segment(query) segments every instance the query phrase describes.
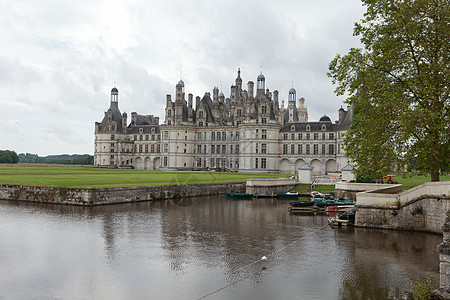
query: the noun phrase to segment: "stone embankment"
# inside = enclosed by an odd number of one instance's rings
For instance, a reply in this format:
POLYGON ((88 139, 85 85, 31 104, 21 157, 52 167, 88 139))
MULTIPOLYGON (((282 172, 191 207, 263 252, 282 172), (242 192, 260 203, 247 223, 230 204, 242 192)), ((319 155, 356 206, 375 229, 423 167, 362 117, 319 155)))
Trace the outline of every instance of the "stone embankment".
POLYGON ((147 201, 169 199, 184 197, 192 197, 224 194, 228 192, 245 192, 245 182, 235 182, 233 183, 220 183, 202 184, 180 185, 149 186, 137 187, 102 188, 100 189, 74 189, 32 186, 22 186, 0 185, 0 199, 12 201, 25 201, 43 203, 90 206, 143 201, 147 201))
POLYGON ((385 229, 394 229, 424 231, 442 234, 443 225, 446 217, 446 213, 450 208, 450 182, 430 182, 406 191, 401 191, 401 185, 384 186, 378 189, 362 192, 356 194, 356 206, 358 211, 356 215, 355 226, 380 228, 385 229))

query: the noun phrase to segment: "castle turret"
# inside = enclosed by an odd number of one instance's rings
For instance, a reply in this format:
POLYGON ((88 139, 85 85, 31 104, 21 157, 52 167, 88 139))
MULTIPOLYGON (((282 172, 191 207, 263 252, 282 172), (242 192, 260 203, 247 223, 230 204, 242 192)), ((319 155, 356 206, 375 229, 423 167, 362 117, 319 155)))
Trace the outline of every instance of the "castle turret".
POLYGON ((239 67, 238 70, 238 75, 235 81, 236 86, 238 91, 241 91, 242 89, 242 80, 240 74, 241 72, 239 67))
POLYGON ((248 96, 249 98, 253 98, 254 96, 254 82, 250 81, 249 81, 247 85, 248 85, 248 96))
POLYGON ((257 95, 264 94, 265 90, 265 78, 263 74, 262 75, 262 71, 261 73, 257 78, 257 95))

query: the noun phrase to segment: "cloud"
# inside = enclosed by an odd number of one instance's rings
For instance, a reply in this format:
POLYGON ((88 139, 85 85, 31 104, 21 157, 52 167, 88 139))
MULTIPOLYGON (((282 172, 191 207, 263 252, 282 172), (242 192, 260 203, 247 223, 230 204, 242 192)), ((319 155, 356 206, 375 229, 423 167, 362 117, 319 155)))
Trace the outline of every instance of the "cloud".
POLYGON ((94 122, 102 120, 104 111, 108 109, 111 88, 116 85, 119 90, 119 106, 122 112, 157 115, 163 120, 166 94, 174 94, 176 82, 182 77, 186 84, 186 92, 200 96, 217 86, 228 96, 237 74, 237 69, 241 68, 243 81, 255 81, 262 68, 268 88, 280 91, 280 99, 287 99, 288 90, 293 84, 299 97, 305 97, 311 120, 318 120, 324 113, 335 119, 342 100, 334 95, 330 80, 326 76, 328 64, 337 52, 343 53, 360 42, 352 34, 353 23, 362 17, 363 7, 355 0, 285 1, 214 1, 199 0, 185 1, 105 0, 75 1, 40 0, 0 1, 0 41, 2 48, 0 59, 0 87, 2 111, 6 116, 0 121, 7 131, 0 132, 0 138, 7 143, 3 146, 21 152, 35 152, 42 155, 52 153, 93 153, 93 138, 94 122))

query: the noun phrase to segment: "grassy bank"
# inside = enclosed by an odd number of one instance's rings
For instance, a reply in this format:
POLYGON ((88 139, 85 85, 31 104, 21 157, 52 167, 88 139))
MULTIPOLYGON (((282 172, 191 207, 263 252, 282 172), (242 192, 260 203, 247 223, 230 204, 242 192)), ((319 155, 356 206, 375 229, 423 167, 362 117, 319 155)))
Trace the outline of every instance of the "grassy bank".
POLYGON ((16 185, 48 186, 53 187, 76 188, 92 188, 115 187, 169 185, 206 183, 241 182, 245 181, 249 178, 264 177, 283 177, 286 175, 278 174, 254 173, 227 173, 205 172, 172 172, 153 170, 111 169, 101 169, 90 166, 65 166, 21 164, 13 165, 0 165, 0 184, 16 185))

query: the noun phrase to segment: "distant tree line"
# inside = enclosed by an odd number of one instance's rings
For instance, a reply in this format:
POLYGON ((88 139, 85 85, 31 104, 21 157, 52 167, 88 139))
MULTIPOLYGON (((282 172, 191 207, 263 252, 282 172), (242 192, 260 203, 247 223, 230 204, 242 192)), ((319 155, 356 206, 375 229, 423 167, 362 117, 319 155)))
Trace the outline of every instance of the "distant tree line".
POLYGON ((0 150, 0 163, 17 163, 19 160, 19 158, 15 151, 7 150, 0 150))
POLYGON ((36 154, 32 154, 28 153, 24 154, 22 153, 18 155, 18 163, 27 163, 50 164, 57 164, 80 165, 93 165, 94 161, 94 157, 92 155, 84 154, 80 155, 76 154, 72 155, 65 154, 61 155, 51 155, 43 157, 40 157, 36 154))

